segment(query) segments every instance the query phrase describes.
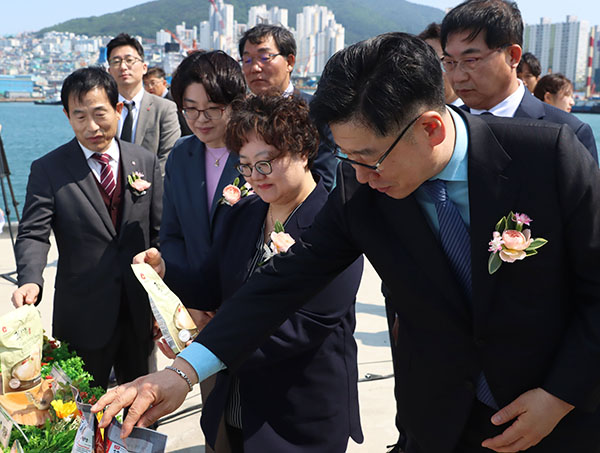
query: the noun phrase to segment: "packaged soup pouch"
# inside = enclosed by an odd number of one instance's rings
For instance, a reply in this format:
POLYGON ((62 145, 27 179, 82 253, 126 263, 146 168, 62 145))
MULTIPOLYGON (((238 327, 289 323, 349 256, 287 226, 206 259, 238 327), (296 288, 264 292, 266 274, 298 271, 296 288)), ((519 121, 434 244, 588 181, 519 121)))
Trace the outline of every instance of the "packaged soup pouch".
POLYGON ((117 420, 113 419, 108 427, 104 430, 105 442, 105 453, 165 453, 167 437, 166 435, 150 429, 135 427, 127 439, 120 439, 122 425, 117 420))
POLYGON ((36 307, 29 304, 12 311, 0 318, 0 363, 2 370, 3 393, 18 392, 28 390, 41 382, 41 359, 43 339, 43 329, 40 314, 36 307))
POLYGON ((100 428, 98 426, 98 422, 95 414, 91 412, 91 405, 82 402, 79 396, 79 391, 75 388, 71 386, 76 403, 81 415, 81 421, 76 435, 71 453, 105 453, 103 440, 100 428))
POLYGON ((154 316, 168 345, 169 345, 176 355, 185 348, 188 341, 192 340, 197 336, 199 332, 194 322, 185 307, 180 300, 168 287, 149 264, 131 264, 134 273, 148 294, 151 307, 154 316))

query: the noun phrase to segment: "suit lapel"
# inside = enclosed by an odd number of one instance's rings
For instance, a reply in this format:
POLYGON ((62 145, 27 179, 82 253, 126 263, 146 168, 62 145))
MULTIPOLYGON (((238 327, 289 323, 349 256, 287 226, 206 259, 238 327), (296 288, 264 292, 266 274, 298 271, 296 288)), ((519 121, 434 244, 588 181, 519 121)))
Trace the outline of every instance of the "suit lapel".
POLYGON ((395 235, 396 240, 401 243, 402 249, 422 272, 427 276, 426 280, 431 282, 431 288, 423 288, 423 291, 429 292, 433 289, 441 304, 455 312, 459 318, 468 323, 470 316, 468 309, 469 305, 451 269, 438 239, 433 232, 421 210, 414 194, 402 200, 396 200, 382 194, 375 194, 379 212, 383 212, 385 223, 395 235))
POLYGON ((469 136, 468 163, 470 218, 471 256, 474 321, 475 328, 482 327, 491 306, 495 291, 502 289, 497 287, 497 274, 489 275, 487 266, 489 257, 488 245, 497 222, 515 208, 514 204, 516 199, 519 182, 510 164, 512 160, 499 143, 483 119, 468 115, 461 115, 466 118, 469 136))
POLYGON ((96 180, 85 159, 83 152, 76 139, 73 139, 69 148, 65 162, 65 166, 92 206, 98 214, 111 235, 116 237, 116 232, 97 185, 96 180))
POLYGON ((151 96, 148 93, 144 92, 140 105, 138 118, 136 128, 135 138, 134 143, 141 146, 146 130, 148 123, 148 113, 152 107, 153 104, 151 96))
POLYGON ((239 160, 238 156, 234 153, 230 153, 225 164, 224 168, 216 188, 210 211, 209 221, 211 225, 215 215, 224 187, 232 183, 236 177, 240 177, 240 187, 245 182, 243 178, 235 168, 235 166, 239 160))

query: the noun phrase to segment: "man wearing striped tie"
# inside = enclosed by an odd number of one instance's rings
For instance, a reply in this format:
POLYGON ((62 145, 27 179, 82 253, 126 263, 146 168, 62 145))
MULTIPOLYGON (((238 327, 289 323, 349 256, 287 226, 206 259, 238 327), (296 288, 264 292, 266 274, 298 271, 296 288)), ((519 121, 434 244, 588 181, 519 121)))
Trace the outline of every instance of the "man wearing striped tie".
POLYGON ((147 297, 130 270, 129 264, 135 254, 153 245, 158 245, 158 233, 161 214, 162 180, 157 156, 136 145, 122 141, 115 137, 123 104, 118 102, 118 88, 113 78, 100 67, 78 69, 64 81, 61 95, 64 111, 75 134, 74 139, 33 162, 27 188, 27 195, 16 243, 19 288, 13 294, 12 301, 16 307, 40 302, 43 288, 42 273, 46 265, 50 233, 54 233, 59 253, 54 297, 53 336, 70 344, 84 360, 88 371, 94 376, 96 385, 107 386, 110 369, 114 366, 117 382, 125 382, 148 372, 148 356, 152 348, 152 319, 147 297))

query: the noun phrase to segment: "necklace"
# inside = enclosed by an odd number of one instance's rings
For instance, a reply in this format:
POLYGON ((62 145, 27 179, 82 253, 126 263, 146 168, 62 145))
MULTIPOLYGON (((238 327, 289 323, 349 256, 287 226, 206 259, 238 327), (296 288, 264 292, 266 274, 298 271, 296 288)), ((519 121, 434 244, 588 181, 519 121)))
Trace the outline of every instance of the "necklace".
POLYGON ((210 150, 207 146, 206 149, 212 158, 215 159, 214 165, 215 167, 219 167, 221 158, 226 154, 227 154, 228 150, 226 148, 225 150, 219 157, 215 157, 215 156, 210 150))

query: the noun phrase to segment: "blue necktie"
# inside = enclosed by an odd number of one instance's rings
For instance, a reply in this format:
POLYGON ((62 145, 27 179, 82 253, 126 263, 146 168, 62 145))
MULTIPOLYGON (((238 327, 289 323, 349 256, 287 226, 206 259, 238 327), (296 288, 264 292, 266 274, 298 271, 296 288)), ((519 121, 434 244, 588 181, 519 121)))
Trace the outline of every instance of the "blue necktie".
MULTIPOLYGON (((442 247, 449 261, 451 268, 470 302, 472 298, 470 247, 470 235, 456 206, 448 196, 446 185, 443 180, 438 179, 427 181, 421 185, 434 203, 439 223, 439 234, 442 247)), ((490 407, 498 409, 488 384, 482 371, 477 382, 476 395, 478 400, 490 407)))

